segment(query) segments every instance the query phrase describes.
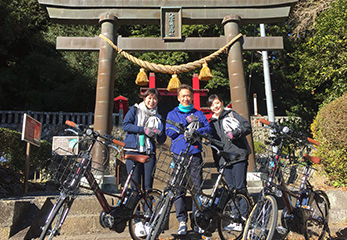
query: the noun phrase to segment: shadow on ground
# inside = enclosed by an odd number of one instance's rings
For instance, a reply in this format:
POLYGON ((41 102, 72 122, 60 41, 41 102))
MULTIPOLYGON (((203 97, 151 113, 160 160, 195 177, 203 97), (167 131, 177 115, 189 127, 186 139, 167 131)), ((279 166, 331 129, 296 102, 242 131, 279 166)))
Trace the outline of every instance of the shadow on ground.
POLYGON ((333 233, 335 232, 332 232, 333 238, 332 236, 331 240, 346 240, 347 238, 347 227, 343 228, 345 229, 338 230, 340 231, 333 233))

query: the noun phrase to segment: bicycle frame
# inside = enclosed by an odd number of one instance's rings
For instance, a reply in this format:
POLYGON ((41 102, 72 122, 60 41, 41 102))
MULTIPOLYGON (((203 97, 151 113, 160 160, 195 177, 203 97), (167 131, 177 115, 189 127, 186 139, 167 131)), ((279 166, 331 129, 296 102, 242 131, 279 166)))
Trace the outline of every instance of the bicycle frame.
MULTIPOLYGON (((105 146, 114 148, 119 152, 121 151, 114 145, 112 143, 123 146, 125 144, 116 140, 112 140, 95 132, 88 128, 84 133, 88 136, 80 141, 88 141, 87 149, 80 152, 78 156, 74 156, 76 159, 72 168, 68 170, 68 174, 60 188, 60 195, 50 212, 45 223, 44 230, 41 237, 44 238, 52 222, 52 218, 54 218, 61 207, 64 206, 64 210, 54 225, 54 229, 50 238, 58 233, 65 220, 73 202, 77 196, 78 190, 81 187, 93 191, 102 209, 100 216, 100 224, 104 227, 108 227, 114 230, 114 224, 112 212, 119 207, 128 207, 124 205, 127 197, 126 190, 130 188, 131 183, 135 185, 137 196, 144 200, 144 205, 149 209, 151 204, 147 198, 147 191, 143 191, 138 183, 133 179, 133 175, 135 168, 139 162, 148 160, 147 156, 144 158, 139 155, 139 158, 132 158, 134 161, 134 165, 129 173, 122 191, 120 195, 117 195, 105 192, 101 190, 92 172, 91 161, 92 161, 91 152, 96 142, 99 142, 105 146), (114 206, 112 198, 112 205, 109 204, 105 196, 106 195, 119 199, 116 207, 114 206), (83 186, 81 184, 82 177, 85 177, 88 183, 89 187, 83 186), (105 142, 98 140, 98 138, 105 140, 105 142)), ((138 215, 132 209, 128 208, 127 213, 130 216, 121 216, 125 218, 120 221, 122 222, 134 218, 149 220, 150 216, 138 215)), ((67 125, 74 127, 77 125, 72 122, 67 121, 67 125)), ((77 134, 79 133, 71 129, 71 131, 77 134)), ((137 197, 134 202, 137 203, 138 199, 137 197)))
MULTIPOLYGON (((215 203, 218 196, 217 192, 219 187, 221 183, 229 194, 233 191, 228 187, 223 177, 224 172, 226 163, 223 165, 219 171, 219 175, 216 182, 214 184, 212 192, 210 195, 207 195, 202 192, 200 188, 202 186, 196 186, 193 182, 191 177, 189 173, 189 169, 191 162, 193 156, 189 154, 189 150, 195 140, 190 140, 185 150, 175 157, 174 163, 175 169, 171 179, 168 184, 165 188, 160 199, 164 199, 168 194, 170 197, 170 205, 173 204, 175 193, 176 188, 184 185, 187 190, 191 193, 193 203, 195 204, 197 211, 202 212, 206 209, 213 208, 215 203), (204 196, 208 198, 208 203, 206 204, 201 203, 200 196, 204 196)), ((205 144, 209 144, 216 149, 219 154, 220 152, 216 146, 213 146, 211 142, 207 143, 203 141, 201 142, 205 144)), ((222 213, 216 210, 218 217, 224 217, 222 213)), ((242 216, 241 211, 237 208, 238 216, 242 216)), ((236 222, 241 222, 241 219, 232 218, 236 222)), ((156 212, 158 206, 156 206, 154 212, 156 212)), ((233 197, 233 201, 235 204, 235 200, 233 197)), ((165 218, 165 223, 168 218, 165 218)), ((233 156, 236 158, 238 155, 233 156)), ((151 217, 155 219, 155 216, 151 217)), ((246 219, 242 220, 245 221, 246 219)), ((236 190, 235 193, 236 196, 236 190)))

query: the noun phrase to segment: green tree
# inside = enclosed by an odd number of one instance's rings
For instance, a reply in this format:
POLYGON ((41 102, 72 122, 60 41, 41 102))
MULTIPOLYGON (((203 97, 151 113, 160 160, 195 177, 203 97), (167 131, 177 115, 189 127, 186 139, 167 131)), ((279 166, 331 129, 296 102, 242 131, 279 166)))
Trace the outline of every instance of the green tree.
POLYGON ((294 39, 296 42, 296 50, 292 55, 296 62, 296 72, 291 76, 296 85, 299 90, 306 90, 312 93, 311 97, 318 103, 328 103, 343 94, 347 89, 347 33, 347 2, 343 0, 337 0, 330 3, 330 7, 320 13, 316 18, 312 28, 308 29, 309 33, 304 37, 297 35, 294 39))
MULTIPOLYGON (((59 29, 59 25, 52 23, 49 19, 46 12, 41 8, 36 0, 23 0, 13 1, 1 0, 0 5, 1 16, 0 23, 0 69, 1 82, 0 93, 0 109, 5 110, 75 111, 89 111, 93 109, 95 96, 94 84, 90 84, 91 78, 95 81, 88 57, 83 56, 78 60, 79 54, 64 53, 65 55, 55 50, 55 39, 59 29)), ((95 59, 91 66, 94 66, 97 61, 95 59)))

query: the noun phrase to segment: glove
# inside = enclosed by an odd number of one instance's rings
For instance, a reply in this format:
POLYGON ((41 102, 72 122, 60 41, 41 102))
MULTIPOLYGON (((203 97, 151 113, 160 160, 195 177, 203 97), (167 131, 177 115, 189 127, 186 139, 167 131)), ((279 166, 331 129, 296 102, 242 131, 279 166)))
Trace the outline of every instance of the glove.
POLYGON ((235 130, 225 132, 225 134, 227 138, 227 139, 231 140, 237 138, 239 138, 241 133, 239 129, 233 129, 235 130))
POLYGON ((192 139, 195 131, 194 129, 189 129, 185 131, 184 136, 185 140, 188 142, 192 139))
POLYGON ((187 115, 186 120, 188 124, 192 122, 198 122, 199 120, 199 118, 195 115, 192 114, 188 116, 187 115))
POLYGON ((144 130, 145 134, 149 137, 151 138, 155 136, 157 134, 159 134, 159 130, 155 128, 153 128, 145 127, 144 130))
POLYGON ((232 132, 230 130, 229 132, 225 132, 225 134, 228 140, 232 140, 233 138, 232 132))

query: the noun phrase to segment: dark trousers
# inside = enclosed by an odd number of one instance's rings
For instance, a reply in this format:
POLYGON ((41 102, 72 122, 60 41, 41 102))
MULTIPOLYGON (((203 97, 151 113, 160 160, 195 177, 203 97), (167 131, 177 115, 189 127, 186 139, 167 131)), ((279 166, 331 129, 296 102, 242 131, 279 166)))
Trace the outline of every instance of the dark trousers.
MULTIPOLYGON (((141 163, 137 163, 137 165, 134 171, 133 176, 134 181, 138 183, 143 190, 147 190, 152 188, 153 186, 153 169, 155 165, 156 160, 156 156, 153 154, 150 155, 150 160, 147 162, 143 164, 141 163)), ((126 160, 126 166, 128 175, 131 170, 134 164, 135 164, 133 160, 126 160)), ((133 154, 137 154, 139 153, 133 152, 128 152, 126 153, 133 154)), ((131 185, 133 190, 134 189, 135 189, 133 182, 131 185)))
MULTIPOLYGON (((239 162, 227 167, 224 172, 224 178, 230 189, 242 190, 247 191, 246 186, 247 188, 247 181, 246 176, 247 178, 247 172, 248 162, 247 160, 245 161, 239 162)), ((241 201, 237 203, 240 211, 244 217, 247 211, 247 206, 245 202, 241 201)))
MULTIPOLYGON (((176 217, 179 222, 183 221, 187 223, 188 217, 186 206, 186 189, 182 187, 177 189, 175 203, 176 213, 176 217)), ((190 166, 189 171, 190 176, 193 183, 195 187, 200 187, 202 179, 201 167, 202 159, 201 153, 198 153, 193 155, 190 166)), ((174 162, 177 162, 177 159, 178 155, 174 153, 173 158, 174 162)), ((195 212, 196 208, 196 207, 193 201, 192 211, 195 212)))
POLYGON ((226 181, 226 182, 231 189, 235 189, 239 190, 242 189, 246 189, 247 183, 246 179, 247 175, 247 173, 248 161, 246 160, 244 161, 239 162, 227 167, 224 172, 224 177, 226 181))

